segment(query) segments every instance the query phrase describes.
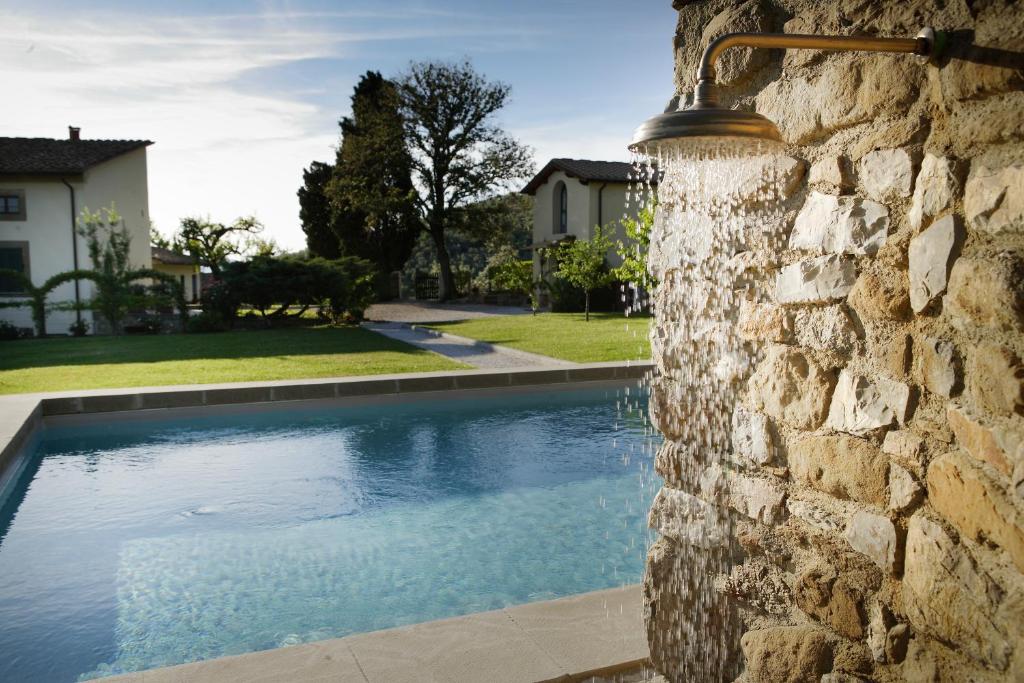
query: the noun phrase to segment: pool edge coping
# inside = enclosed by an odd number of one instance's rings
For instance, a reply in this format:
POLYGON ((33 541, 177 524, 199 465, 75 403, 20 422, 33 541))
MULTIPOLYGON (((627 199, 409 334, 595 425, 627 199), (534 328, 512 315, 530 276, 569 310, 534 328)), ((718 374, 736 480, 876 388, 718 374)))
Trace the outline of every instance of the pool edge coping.
POLYGON ((137 387, 5 395, 0 397, 0 493, 18 472, 17 458, 43 425, 46 417, 190 408, 319 400, 466 390, 641 379, 655 367, 653 361, 611 361, 560 367, 534 367, 502 369, 447 371, 247 382, 137 387))
POLYGON ((643 597, 641 584, 628 585, 364 633, 104 677, 96 680, 113 683, 169 683, 177 681, 231 683, 252 680, 253 670, 258 669, 261 679, 294 681, 333 680, 343 683, 386 683, 395 680, 447 680, 453 683, 468 683, 483 680, 514 680, 524 683, 567 683, 608 681, 650 667, 648 646, 642 624, 643 597), (513 649, 519 657, 529 653, 533 674, 506 678, 479 678, 497 661, 510 658, 513 649), (396 665, 381 665, 381 660, 392 652, 425 654, 434 661, 405 657, 396 665), (579 656, 588 645, 598 644, 599 653, 591 652, 579 656), (455 673, 448 655, 461 661, 455 673), (492 631, 495 626, 502 631, 498 636, 492 631), (452 629, 463 630, 453 638, 452 629), (612 609, 618 602, 618 614, 612 609))

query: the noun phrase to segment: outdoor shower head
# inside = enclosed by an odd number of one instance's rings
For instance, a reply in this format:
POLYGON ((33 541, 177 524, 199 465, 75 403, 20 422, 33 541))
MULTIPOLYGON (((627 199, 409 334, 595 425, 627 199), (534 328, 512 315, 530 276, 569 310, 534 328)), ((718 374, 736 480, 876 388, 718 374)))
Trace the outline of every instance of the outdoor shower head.
POLYGON ((929 63, 934 63, 938 56, 944 35, 926 27, 914 38, 878 38, 867 36, 824 36, 789 34, 736 33, 726 34, 711 42, 704 51, 699 66, 693 104, 686 108, 671 110, 647 120, 635 132, 629 149, 646 154, 656 153, 671 146, 687 151, 703 151, 714 150, 727 140, 738 144, 730 146, 738 151, 748 150, 755 152, 784 142, 773 121, 757 113, 723 108, 718 101, 714 65, 719 55, 727 48, 736 47, 910 53, 921 56, 929 63))

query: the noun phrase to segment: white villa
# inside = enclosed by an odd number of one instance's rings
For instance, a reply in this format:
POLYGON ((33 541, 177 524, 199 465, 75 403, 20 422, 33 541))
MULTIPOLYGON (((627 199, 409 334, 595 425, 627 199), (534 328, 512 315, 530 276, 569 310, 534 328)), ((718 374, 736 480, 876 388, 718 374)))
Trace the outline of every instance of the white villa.
MULTIPOLYGON (((143 140, 82 140, 78 128, 70 127, 68 139, 0 137, 0 267, 22 271, 37 286, 55 274, 77 268, 92 268, 83 238, 76 233, 76 221, 83 208, 97 210, 115 205, 132 237, 130 255, 131 266, 137 268, 169 265, 185 286, 187 299, 198 296, 198 277, 189 277, 198 271, 180 263, 168 264, 154 261, 150 245, 150 222, 148 197, 146 148, 153 143, 143 140)), ((89 300, 93 285, 87 281, 63 284, 49 296, 51 303, 89 300)), ((47 328, 50 333, 65 333, 76 319, 74 311, 53 311, 48 315, 47 328)), ((29 307, 0 308, 0 318, 25 329, 33 326, 29 307)), ((23 297, 25 292, 10 278, 0 278, 0 299, 23 297)), ((95 330, 91 312, 83 311, 80 316, 95 330)), ((170 254, 160 254, 164 259, 171 260, 170 254)))
MULTIPOLYGON (((626 197, 633 171, 632 165, 627 162, 579 160, 564 158, 556 158, 549 161, 539 173, 521 191, 534 197, 533 242, 535 274, 540 275, 542 266, 538 249, 552 246, 566 239, 591 239, 594 226, 601 225, 611 230, 606 234, 614 241, 623 237, 619 222, 625 215, 635 219, 639 208, 635 202, 626 208, 626 197)), ((621 265, 621 259, 613 249, 606 256, 611 267, 621 265)))

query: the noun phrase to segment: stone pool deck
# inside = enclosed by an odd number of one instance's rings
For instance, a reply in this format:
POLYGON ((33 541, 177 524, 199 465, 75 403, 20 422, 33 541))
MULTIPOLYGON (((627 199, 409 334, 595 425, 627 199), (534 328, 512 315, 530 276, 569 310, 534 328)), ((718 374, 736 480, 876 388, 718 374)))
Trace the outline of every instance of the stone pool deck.
POLYGON ((481 682, 536 683, 544 681, 647 681, 644 670, 649 655, 641 613, 642 601, 639 585, 614 589, 341 638, 112 677, 103 680, 112 683, 203 683, 336 681, 340 683, 385 683, 424 682, 477 683, 481 682))

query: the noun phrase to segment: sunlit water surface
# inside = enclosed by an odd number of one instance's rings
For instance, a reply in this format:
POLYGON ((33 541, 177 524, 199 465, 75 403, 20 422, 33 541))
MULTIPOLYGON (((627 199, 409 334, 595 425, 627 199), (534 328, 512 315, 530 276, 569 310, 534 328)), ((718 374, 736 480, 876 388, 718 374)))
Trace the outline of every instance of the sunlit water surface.
POLYGON ((335 637, 622 585, 640 580, 647 534, 644 515, 660 482, 652 477, 643 421, 627 406, 637 404, 636 389, 589 389, 311 410, 294 410, 47 428, 19 482, 7 492, 0 510, 0 681, 70 681, 335 637))

